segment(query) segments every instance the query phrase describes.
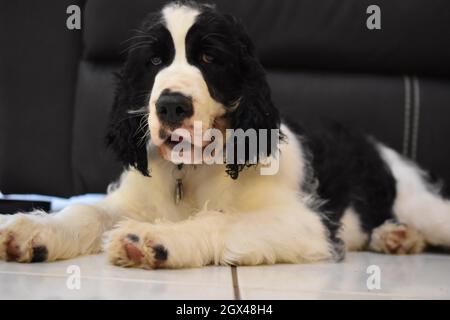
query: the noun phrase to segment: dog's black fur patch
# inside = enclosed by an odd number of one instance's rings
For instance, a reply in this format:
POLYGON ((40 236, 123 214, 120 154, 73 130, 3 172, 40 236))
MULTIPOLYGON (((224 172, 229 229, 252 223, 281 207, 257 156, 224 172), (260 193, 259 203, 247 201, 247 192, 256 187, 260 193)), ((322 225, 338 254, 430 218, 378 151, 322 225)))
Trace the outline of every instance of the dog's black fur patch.
MULTIPOLYGON (((324 125, 302 126, 290 122, 289 127, 298 135, 303 147, 307 152, 309 165, 307 175, 311 181, 318 181, 313 191, 319 199, 320 205, 319 209, 324 215, 323 221, 330 233, 331 239, 335 242, 340 225, 340 221, 347 208, 353 208, 361 222, 362 230, 370 234, 373 229, 379 226, 387 220, 394 218, 393 211, 393 206, 396 194, 396 182, 391 171, 380 155, 376 147, 376 142, 360 133, 352 131, 337 123, 324 122, 324 125)), ((311 192, 311 188, 308 184, 307 189, 303 188, 306 192, 311 192)))
MULTIPOLYGON (((245 131, 249 129, 267 129, 267 151, 259 150, 259 136, 257 142, 257 159, 272 155, 270 154, 278 145, 272 146, 272 134, 271 129, 278 129, 280 125, 280 116, 272 101, 270 89, 266 79, 266 74, 256 55, 254 46, 241 22, 231 15, 222 14, 207 6, 198 17, 196 22, 187 35, 188 60, 191 64, 195 65, 200 69, 207 84, 212 97, 224 105, 231 108, 227 115, 230 125, 229 129, 241 129, 245 131), (204 52, 215 57, 215 61, 210 64, 201 63, 200 56, 204 52)), ((251 166, 250 161, 253 155, 249 153, 248 140, 244 146, 246 151, 242 158, 238 158, 236 151, 232 164, 227 164, 227 172, 232 179, 237 179, 240 171, 247 167, 251 166)), ((235 150, 239 147, 235 142, 235 150)))
POLYGON ((151 14, 145 19, 143 24, 127 44, 128 50, 126 62, 117 76, 118 82, 107 135, 107 143, 117 155, 125 167, 132 166, 136 168, 145 176, 149 175, 148 168, 147 149, 148 125, 147 121, 148 113, 138 111, 148 105, 148 101, 155 78, 158 72, 173 61, 175 54, 175 50, 172 38, 169 31, 165 27, 160 14, 151 14), (161 57, 161 64, 153 66, 152 57, 161 57))

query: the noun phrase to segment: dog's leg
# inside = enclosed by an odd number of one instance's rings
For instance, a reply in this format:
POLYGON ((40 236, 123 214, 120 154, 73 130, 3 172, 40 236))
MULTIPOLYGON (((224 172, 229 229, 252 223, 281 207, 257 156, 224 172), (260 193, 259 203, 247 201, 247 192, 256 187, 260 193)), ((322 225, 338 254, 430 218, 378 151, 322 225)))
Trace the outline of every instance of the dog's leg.
POLYGON ((271 264, 279 262, 294 263, 315 261, 331 258, 333 253, 327 236, 327 232, 318 215, 300 204, 287 207, 275 207, 258 212, 236 213, 207 212, 198 214, 195 218, 176 223, 168 223, 164 222, 155 224, 130 221, 123 222, 119 227, 112 232, 108 252, 110 262, 117 265, 127 267, 154 268, 172 268, 197 267, 212 264, 253 265, 262 264, 271 264))
POLYGON ((102 245, 102 235, 106 230, 111 229, 117 217, 112 211, 108 210, 104 202, 97 205, 72 205, 57 213, 49 214, 42 212, 34 212, 26 214, 17 214, 7 217, 0 225, 0 260, 24 262, 39 262, 73 258, 79 255, 90 254, 100 252, 102 245))
POLYGON ((380 146, 380 150, 381 154, 391 169, 397 183, 396 187, 397 191, 393 210, 397 221, 404 224, 410 229, 417 230, 425 240, 427 244, 440 247, 450 248, 450 200, 445 198, 441 195, 438 187, 433 185, 428 182, 427 175, 415 164, 403 158, 395 151, 386 147, 380 146))

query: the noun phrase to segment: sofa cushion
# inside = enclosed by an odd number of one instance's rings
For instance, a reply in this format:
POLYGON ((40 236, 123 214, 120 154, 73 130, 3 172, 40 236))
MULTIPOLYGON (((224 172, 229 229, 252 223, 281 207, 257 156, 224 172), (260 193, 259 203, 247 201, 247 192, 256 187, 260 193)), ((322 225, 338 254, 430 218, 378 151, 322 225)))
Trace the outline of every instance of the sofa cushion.
MULTIPOLYGON (((381 30, 367 30, 366 21, 369 16, 365 10, 375 2, 369 0, 323 0, 319 1, 307 0, 252 0, 240 1, 216 0, 217 7, 222 11, 234 14, 243 21, 256 45, 263 63, 267 68, 337 70, 347 72, 410 73, 426 75, 450 75, 450 46, 446 45, 450 38, 450 12, 448 0, 379 0, 375 3, 381 8, 381 30)), ((145 0, 95 0, 87 2, 84 19, 85 27, 84 33, 85 53, 88 59, 101 60, 121 59, 125 56, 121 53, 126 46, 122 42, 132 36, 132 29, 138 27, 143 17, 150 12, 159 10, 166 1, 158 0, 151 1, 145 0)))

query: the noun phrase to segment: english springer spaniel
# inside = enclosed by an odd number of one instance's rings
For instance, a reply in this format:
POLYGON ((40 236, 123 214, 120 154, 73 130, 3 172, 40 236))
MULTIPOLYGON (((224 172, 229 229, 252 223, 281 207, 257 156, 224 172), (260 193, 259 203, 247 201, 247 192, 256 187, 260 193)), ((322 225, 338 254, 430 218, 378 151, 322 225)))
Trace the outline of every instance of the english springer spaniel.
POLYGON ((427 245, 450 246, 450 204, 429 181, 427 174, 393 150, 378 142, 336 125, 317 130, 309 130, 283 121, 272 102, 264 71, 256 56, 254 47, 240 22, 232 16, 218 12, 214 7, 187 2, 175 2, 164 7, 160 13, 149 15, 129 43, 127 59, 120 73, 107 141, 125 165, 125 170, 118 182, 111 187, 106 198, 96 205, 72 205, 58 213, 46 214, 37 212, 0 218, 0 259, 21 262, 51 261, 100 252, 103 248, 104 234, 108 235, 106 250, 110 262, 118 266, 145 268, 180 268, 210 265, 246 265, 311 262, 330 259, 341 260, 347 250, 369 250, 391 254, 411 254, 423 252, 427 245), (238 138, 237 134, 224 139, 195 140, 195 122, 203 132, 213 128, 216 133, 224 133, 231 129, 244 134, 249 130, 258 130, 257 139, 252 141, 248 134, 230 149, 245 148, 220 163, 211 163, 190 154, 191 150, 204 152, 214 143, 213 157, 238 138), (175 161, 172 155, 180 143, 188 146, 181 153, 189 156, 175 161))

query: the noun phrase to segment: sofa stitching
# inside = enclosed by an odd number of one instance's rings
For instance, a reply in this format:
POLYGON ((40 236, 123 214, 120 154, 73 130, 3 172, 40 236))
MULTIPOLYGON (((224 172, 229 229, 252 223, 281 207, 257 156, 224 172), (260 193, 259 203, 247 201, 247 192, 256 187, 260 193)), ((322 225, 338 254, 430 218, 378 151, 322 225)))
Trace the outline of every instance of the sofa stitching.
POLYGON ((403 144, 403 155, 405 156, 409 156, 410 135, 411 109, 411 80, 409 76, 405 75, 404 78, 404 121, 403 144))
POLYGON ((411 147, 411 157, 413 160, 417 160, 418 144, 419 135, 420 117, 420 85, 418 77, 413 77, 413 100, 414 114, 412 126, 411 147))

